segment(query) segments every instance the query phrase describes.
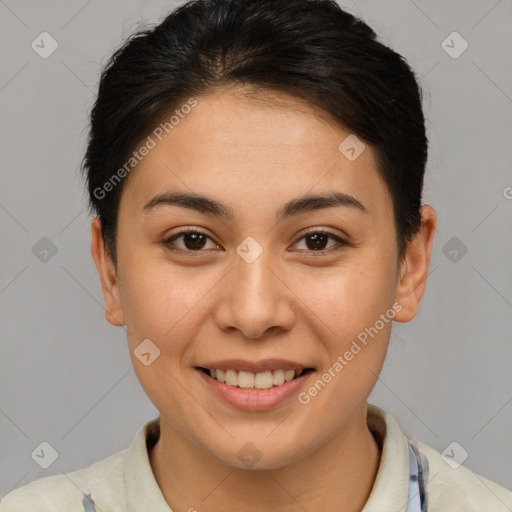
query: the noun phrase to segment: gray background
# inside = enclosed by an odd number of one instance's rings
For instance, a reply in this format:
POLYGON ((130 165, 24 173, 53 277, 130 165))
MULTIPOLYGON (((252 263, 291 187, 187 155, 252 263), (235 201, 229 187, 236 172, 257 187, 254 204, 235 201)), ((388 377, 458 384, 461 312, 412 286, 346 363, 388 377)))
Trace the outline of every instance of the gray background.
MULTIPOLYGON (((77 469, 127 447, 139 425, 158 414, 143 392, 131 368, 124 328, 115 328, 104 320, 102 293, 90 253, 90 234, 83 185, 78 170, 85 146, 88 112, 94 99, 101 66, 124 39, 143 22, 155 23, 178 3, 161 1, 54 1, 0 0, 0 29, 2 64, 0 69, 1 149, 0 218, 1 432, 0 457, 1 463, 0 496, 37 478, 77 469), (45 471, 32 460, 31 453, 44 440, 58 451, 58 459, 45 471), (42 31, 48 31, 60 46, 48 59, 42 59, 30 46, 42 31), (45 236, 57 247, 57 253, 41 262, 32 249, 45 236)), ((438 210, 439 222, 428 285, 418 317, 410 324, 395 324, 388 359, 370 400, 393 413, 406 433, 442 451, 455 440, 470 454, 464 465, 512 489, 512 229, 512 176, 512 73, 510 63, 512 44, 512 2, 508 0, 455 1, 429 0, 361 0, 341 4, 365 20, 379 33, 381 39, 406 57, 417 72, 425 89, 424 102, 431 146, 424 200, 438 210), (469 48, 456 60, 446 53, 440 43, 455 30, 469 43, 469 48)))

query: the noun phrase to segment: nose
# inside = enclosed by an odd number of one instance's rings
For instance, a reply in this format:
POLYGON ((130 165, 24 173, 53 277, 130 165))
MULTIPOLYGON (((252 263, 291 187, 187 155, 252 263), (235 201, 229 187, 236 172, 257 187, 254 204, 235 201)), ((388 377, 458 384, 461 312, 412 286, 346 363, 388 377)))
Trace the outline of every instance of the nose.
POLYGON ((292 291, 287 286, 278 261, 272 258, 270 250, 266 250, 253 261, 245 259, 237 254, 235 255, 232 269, 226 276, 222 293, 215 311, 215 321, 220 330, 227 331, 238 331, 245 337, 249 339, 257 339, 264 338, 269 335, 276 335, 280 331, 286 331, 291 329, 296 317, 292 291))

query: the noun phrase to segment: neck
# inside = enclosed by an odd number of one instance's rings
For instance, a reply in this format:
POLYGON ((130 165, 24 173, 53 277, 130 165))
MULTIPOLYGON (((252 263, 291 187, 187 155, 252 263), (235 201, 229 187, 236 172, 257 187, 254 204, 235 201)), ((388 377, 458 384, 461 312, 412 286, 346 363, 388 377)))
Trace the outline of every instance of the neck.
POLYGON ((315 510, 356 512, 361 511, 369 496, 378 471, 380 456, 379 446, 366 425, 366 403, 345 429, 309 456, 278 469, 266 470, 245 470, 232 467, 207 454, 184 438, 175 429, 160 419, 160 437, 150 454, 150 460, 154 475, 165 499, 173 510, 199 510, 203 512, 218 512, 228 510, 262 511, 276 508, 283 512, 301 510, 315 510))

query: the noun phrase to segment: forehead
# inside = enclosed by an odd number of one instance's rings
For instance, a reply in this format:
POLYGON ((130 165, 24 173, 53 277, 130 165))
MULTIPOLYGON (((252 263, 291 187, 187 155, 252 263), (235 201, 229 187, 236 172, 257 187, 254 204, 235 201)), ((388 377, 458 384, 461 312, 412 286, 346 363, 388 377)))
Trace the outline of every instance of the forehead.
POLYGON ((198 104, 159 139, 152 136, 156 144, 130 174, 123 195, 129 203, 142 209, 143 201, 158 193, 175 188, 182 190, 206 193, 210 196, 227 197, 234 189, 238 195, 244 193, 249 204, 265 198, 267 205, 272 198, 284 200, 283 193, 290 197, 332 189, 358 196, 363 203, 389 202, 387 188, 379 174, 373 149, 359 141, 347 130, 343 128, 324 112, 301 99, 282 93, 246 88, 232 88, 195 98, 198 104), (359 154, 356 159, 347 158, 353 154, 344 152, 347 139, 359 154))

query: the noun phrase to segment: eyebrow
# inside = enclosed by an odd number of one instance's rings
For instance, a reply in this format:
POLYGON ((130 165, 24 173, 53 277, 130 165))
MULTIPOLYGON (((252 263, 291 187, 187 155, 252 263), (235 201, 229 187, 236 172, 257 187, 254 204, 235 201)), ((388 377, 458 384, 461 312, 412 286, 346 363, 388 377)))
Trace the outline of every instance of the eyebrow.
MULTIPOLYGON (((233 209, 213 199, 203 195, 194 193, 174 192, 166 192, 155 196, 144 205, 143 211, 147 212, 156 207, 167 205, 168 206, 178 206, 194 210, 200 213, 207 214, 211 214, 218 217, 223 217, 229 220, 233 220, 235 216, 233 209)), ((289 201, 281 208, 277 212, 275 217, 279 220, 283 220, 290 217, 323 209, 341 206, 349 207, 353 207, 365 213, 369 213, 367 209, 361 202, 351 195, 339 192, 332 192, 328 194, 306 195, 289 201)))

